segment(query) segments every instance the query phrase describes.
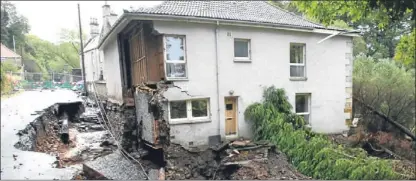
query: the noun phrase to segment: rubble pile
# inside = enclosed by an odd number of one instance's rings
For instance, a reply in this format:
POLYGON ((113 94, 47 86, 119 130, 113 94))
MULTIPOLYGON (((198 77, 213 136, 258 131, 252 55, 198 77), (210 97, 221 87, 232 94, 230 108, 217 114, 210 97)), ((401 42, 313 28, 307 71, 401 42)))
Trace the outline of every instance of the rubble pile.
POLYGON ((254 142, 249 140, 239 139, 228 144, 228 148, 224 151, 229 155, 222 159, 220 167, 221 170, 226 170, 234 169, 235 171, 231 173, 221 171, 219 177, 234 180, 251 180, 258 179, 262 180, 266 179, 281 180, 292 180, 294 179, 299 180, 310 179, 297 171, 288 161, 286 156, 282 153, 275 149, 275 146, 266 141, 262 141, 254 142))
POLYGON ((291 180, 306 180, 310 178, 299 173, 288 161, 286 156, 282 153, 275 149, 273 145, 265 141, 254 142, 250 140, 241 139, 232 142, 226 143, 221 146, 196 153, 190 152, 178 145, 171 144, 165 152, 166 156, 166 171, 165 175, 167 180, 175 180, 194 179, 203 180, 207 179, 214 180, 252 180, 256 179, 291 180))

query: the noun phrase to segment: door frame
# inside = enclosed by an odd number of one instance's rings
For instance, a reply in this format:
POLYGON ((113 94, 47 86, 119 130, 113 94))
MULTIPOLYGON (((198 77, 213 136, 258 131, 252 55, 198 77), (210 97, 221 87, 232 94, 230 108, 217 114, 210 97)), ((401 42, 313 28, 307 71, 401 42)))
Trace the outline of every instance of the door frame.
POLYGON ((238 103, 238 96, 225 96, 224 99, 224 119, 223 117, 224 125, 224 134, 227 140, 228 139, 233 139, 238 138, 239 132, 239 127, 238 112, 239 108, 238 103), (235 108, 235 126, 236 132, 235 134, 227 135, 226 132, 226 114, 226 106, 225 108, 226 99, 232 99, 234 100, 235 108))

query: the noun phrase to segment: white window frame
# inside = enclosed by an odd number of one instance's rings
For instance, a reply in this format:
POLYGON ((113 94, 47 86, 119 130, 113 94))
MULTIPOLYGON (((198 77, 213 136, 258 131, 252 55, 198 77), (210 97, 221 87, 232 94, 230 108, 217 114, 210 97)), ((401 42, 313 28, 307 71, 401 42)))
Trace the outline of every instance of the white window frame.
POLYGON ((296 93, 295 96, 295 111, 297 115, 302 115, 300 116, 307 115, 308 115, 308 120, 306 121, 308 126, 312 125, 311 124, 311 93, 296 93), (307 100, 308 112, 296 112, 296 97, 299 96, 306 96, 307 98, 307 100))
POLYGON ((164 67, 166 80, 187 80, 188 78, 188 74, 187 59, 187 55, 186 40, 186 36, 184 35, 166 34, 164 35, 163 36, 163 42, 164 60, 164 67), (184 56, 184 60, 167 60, 166 40, 167 36, 168 37, 178 37, 183 39, 183 46, 184 56), (167 70, 167 63, 181 63, 185 64, 185 72, 186 76, 184 77, 168 77, 167 70))
POLYGON ((289 65, 290 63, 289 74, 290 78, 296 78, 294 79, 299 78, 305 78, 307 77, 306 72, 306 44, 304 43, 290 43, 289 52, 289 65), (297 45, 298 47, 300 44, 303 48, 303 62, 301 63, 291 63, 290 60, 290 54, 291 56, 290 52, 292 45, 297 45), (290 69, 292 66, 299 67, 304 67, 303 77, 299 77, 293 76, 290 74, 290 69))
POLYGON ((234 38, 233 41, 233 51, 234 61, 251 62, 251 39, 243 38, 234 38), (248 50, 247 48, 248 52, 247 52, 248 57, 235 57, 235 41, 246 42, 247 42, 248 50))
POLYGON ((169 120, 170 124, 176 124, 191 123, 202 122, 206 122, 210 121, 210 99, 208 98, 198 98, 196 99, 179 100, 175 100, 169 101, 168 106, 168 112, 169 120), (171 102, 186 102, 186 109, 187 111, 186 118, 180 118, 172 119, 171 116, 171 102), (196 101, 199 100, 203 100, 207 101, 207 116, 201 117, 193 117, 192 114, 192 101, 196 101))

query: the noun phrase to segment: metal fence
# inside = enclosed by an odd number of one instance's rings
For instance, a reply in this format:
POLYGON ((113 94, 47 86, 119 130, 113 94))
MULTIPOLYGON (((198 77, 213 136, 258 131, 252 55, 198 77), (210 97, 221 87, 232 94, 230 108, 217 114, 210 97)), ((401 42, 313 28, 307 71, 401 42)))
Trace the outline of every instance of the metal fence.
POLYGON ((55 89, 59 88, 64 89, 70 89, 74 86, 79 82, 83 80, 83 76, 75 75, 68 73, 34 73, 30 72, 18 73, 14 73, 10 72, 8 73, 12 78, 12 85, 14 90, 18 90, 21 89, 25 90, 42 89, 55 89))

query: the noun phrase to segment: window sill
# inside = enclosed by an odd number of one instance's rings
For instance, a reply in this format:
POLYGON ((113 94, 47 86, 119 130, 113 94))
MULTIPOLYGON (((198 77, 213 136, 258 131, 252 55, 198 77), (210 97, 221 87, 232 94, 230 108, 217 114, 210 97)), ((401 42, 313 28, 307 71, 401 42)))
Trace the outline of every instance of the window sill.
POLYGON ((247 58, 248 59, 242 58, 234 58, 234 62, 250 63, 252 62, 252 60, 247 58))
POLYGON ((209 118, 206 118, 202 119, 198 119, 188 120, 190 119, 186 120, 170 120, 169 123, 171 125, 189 124, 203 123, 210 122, 211 122, 211 119, 209 118))
POLYGON ((95 83, 102 84, 106 84, 106 81, 104 80, 96 80, 95 83))
POLYGON ((289 80, 294 81, 307 81, 307 77, 290 77, 289 80))
POLYGON ((168 78, 165 80, 170 81, 189 81, 189 79, 187 78, 168 78))

